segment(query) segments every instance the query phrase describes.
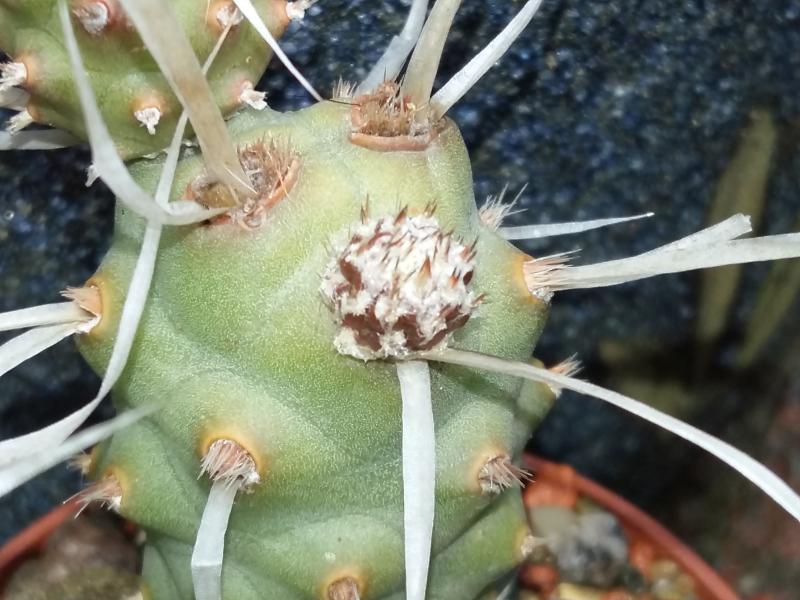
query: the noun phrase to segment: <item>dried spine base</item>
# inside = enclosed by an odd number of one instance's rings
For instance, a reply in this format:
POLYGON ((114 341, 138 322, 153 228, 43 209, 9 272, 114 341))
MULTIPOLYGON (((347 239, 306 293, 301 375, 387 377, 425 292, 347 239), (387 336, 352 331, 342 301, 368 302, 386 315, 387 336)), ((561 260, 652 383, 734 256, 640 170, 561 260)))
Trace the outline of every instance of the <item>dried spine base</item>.
POLYGON ((191 568, 195 600, 222 600, 222 572, 225 536, 230 516, 237 493, 242 490, 248 491, 261 481, 252 455, 236 442, 228 439, 218 439, 212 443, 202 458, 200 476, 208 475, 213 481, 199 526, 191 558, 191 568))
POLYGON ((235 194, 227 186, 211 179, 205 174, 198 176, 187 188, 186 197, 205 206, 227 206, 233 208, 209 221, 213 226, 232 223, 250 231, 260 228, 271 210, 288 196, 300 177, 301 159, 288 145, 272 140, 268 143, 263 140, 238 149, 239 161, 256 195, 238 203, 235 194))
POLYGON ((352 99, 350 141, 354 144, 369 149, 382 152, 405 151, 424 151, 437 135, 438 129, 437 125, 426 120, 421 122, 416 117, 417 108, 402 93, 400 86, 392 81, 384 81, 373 91, 352 99))

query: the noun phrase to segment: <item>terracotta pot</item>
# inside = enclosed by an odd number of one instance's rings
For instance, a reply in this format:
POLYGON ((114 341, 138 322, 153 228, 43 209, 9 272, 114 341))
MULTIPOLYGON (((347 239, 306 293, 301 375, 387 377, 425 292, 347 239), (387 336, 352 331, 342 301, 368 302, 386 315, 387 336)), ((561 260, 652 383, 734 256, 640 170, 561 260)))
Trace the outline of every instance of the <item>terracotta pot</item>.
MULTIPOLYGON (((694 579, 697 593, 702 600, 741 600, 740 596, 699 556, 653 519, 632 504, 600 485, 579 475, 572 467, 551 462, 532 455, 524 455, 524 466, 536 474, 533 480, 525 489, 523 498, 526 506, 558 505, 570 507, 574 506, 580 496, 584 496, 615 515, 622 525, 630 544, 631 561, 639 568, 655 558, 670 558, 694 579)), ((527 574, 523 568, 523 582, 527 574)))
MULTIPOLYGON (((580 496, 585 496, 617 516, 626 532, 632 548, 644 553, 651 552, 660 557, 670 558, 695 580, 697 591, 702 600, 741 600, 740 596, 702 559, 657 522, 627 501, 599 485, 581 476, 571 467, 550 462, 527 454, 524 458, 525 467, 535 472, 535 480, 524 490, 524 499, 526 506, 553 504, 564 506, 574 506, 580 496)), ((79 503, 77 498, 56 508, 18 534, 0 549, 0 591, 4 587, 14 570, 24 561, 35 556, 41 552, 51 534, 66 520, 75 516, 79 509, 79 503)))
POLYGON ((74 517, 80 509, 79 499, 75 498, 57 507, 33 523, 0 548, 0 592, 4 588, 8 580, 20 564, 26 560, 34 557, 42 552, 51 534, 66 520, 74 517))

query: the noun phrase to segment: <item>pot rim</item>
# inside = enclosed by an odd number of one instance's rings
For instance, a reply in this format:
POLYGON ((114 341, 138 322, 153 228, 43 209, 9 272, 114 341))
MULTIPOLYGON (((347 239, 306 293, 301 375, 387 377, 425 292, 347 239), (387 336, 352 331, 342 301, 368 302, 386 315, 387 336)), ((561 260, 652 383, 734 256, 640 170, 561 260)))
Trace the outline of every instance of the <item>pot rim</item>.
POLYGON ((538 479, 570 491, 575 491, 607 509, 619 518, 625 529, 636 533, 653 544, 662 554, 672 559, 695 580, 698 593, 703 600, 742 600, 740 595, 702 558, 687 546, 661 524, 628 501, 597 483, 581 475, 571 466, 550 461, 526 452, 523 458, 523 465, 534 472, 533 486, 538 479))

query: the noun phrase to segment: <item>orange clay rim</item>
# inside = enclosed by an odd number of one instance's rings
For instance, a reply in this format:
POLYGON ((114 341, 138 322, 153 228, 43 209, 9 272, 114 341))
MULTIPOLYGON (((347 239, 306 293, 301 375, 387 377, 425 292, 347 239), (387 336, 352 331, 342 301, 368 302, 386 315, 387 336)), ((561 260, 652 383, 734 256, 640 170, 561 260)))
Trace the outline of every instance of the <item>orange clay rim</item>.
POLYGON ((533 491, 537 482, 543 482, 557 488, 564 488, 566 497, 576 492, 592 500, 617 516, 627 532, 650 542, 660 554, 673 560, 694 579, 701 600, 741 600, 740 596, 703 559, 660 524, 631 503, 596 483, 580 475, 571 466, 554 463, 530 454, 525 454, 523 461, 525 467, 534 472, 534 479, 525 489, 522 496, 527 507, 533 503, 533 491))
POLYGON ((0 593, 5 586, 11 576, 20 564, 27 559, 33 557, 42 552, 48 539, 58 527, 68 519, 74 517, 80 509, 80 499, 75 497, 52 510, 37 520, 15 536, 0 548, 0 593))

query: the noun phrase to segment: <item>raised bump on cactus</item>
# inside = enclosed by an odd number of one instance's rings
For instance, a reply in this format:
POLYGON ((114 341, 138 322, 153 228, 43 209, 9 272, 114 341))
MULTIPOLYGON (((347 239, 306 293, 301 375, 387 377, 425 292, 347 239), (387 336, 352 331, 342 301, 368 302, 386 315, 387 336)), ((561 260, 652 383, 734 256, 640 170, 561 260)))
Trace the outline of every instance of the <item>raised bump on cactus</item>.
POLYGON ((124 18, 117 3, 112 1, 108 2, 104 0, 78 0, 72 2, 72 13, 85 31, 91 35, 96 36, 101 35, 113 22, 124 18))
POLYGON ((211 443, 203 455, 199 478, 206 474, 213 482, 198 530, 191 560, 191 566, 195 600, 222 600, 222 573, 225 536, 237 491, 249 491, 261 481, 253 456, 236 441, 222 438, 211 443))
MULTIPOLYGON (((142 43, 117 0, 70 0, 69 7, 93 86, 104 91, 100 100, 100 109, 111 130, 118 150, 126 160, 157 151, 167 146, 180 114, 180 104, 171 92, 165 79, 155 68, 152 57, 140 48, 142 43), (135 119, 135 98, 153 94, 163 99, 162 117, 154 135, 135 119)), ((16 73, 6 84, 19 86, 30 94, 30 111, 38 123, 48 124, 85 140, 86 133, 80 118, 80 102, 70 87, 68 59, 62 43, 62 33, 47 13, 53 7, 46 3, 25 3, 6 4, 0 24, 0 49, 28 71, 24 80, 16 73)), ((245 24, 239 24, 207 78, 217 104, 226 116, 241 108, 238 99, 228 92, 241 80, 257 81, 263 73, 271 53, 254 29, 245 24)), ((189 32, 193 52, 201 62, 206 59, 223 27, 213 18, 213 26, 205 21, 206 3, 193 0, 168 0, 159 6, 174 8, 180 19, 180 29, 189 32)), ((267 0, 259 4, 260 14, 274 36, 279 38, 288 23, 284 0, 267 0)))
POLYGON ((384 81, 373 90, 353 99, 350 117, 351 127, 350 139, 352 143, 372 150, 392 152, 397 151, 419 151, 425 149, 437 132, 437 127, 426 121, 417 120, 417 109, 404 94, 400 85, 392 81, 384 81))
POLYGON ((506 454, 494 454, 484 460, 478 471, 477 480, 481 493, 489 495, 498 495, 510 488, 517 486, 521 488, 532 476, 528 471, 514 464, 511 458, 506 454))
POLYGON ((113 472, 105 475, 99 480, 92 484, 76 495, 81 506, 79 513, 92 505, 100 506, 116 512, 120 512, 123 496, 123 490, 119 479, 113 472))
POLYGON ((325 596, 325 600, 361 600, 361 596, 359 588, 358 580, 352 577, 345 576, 334 581, 327 588, 325 596))

